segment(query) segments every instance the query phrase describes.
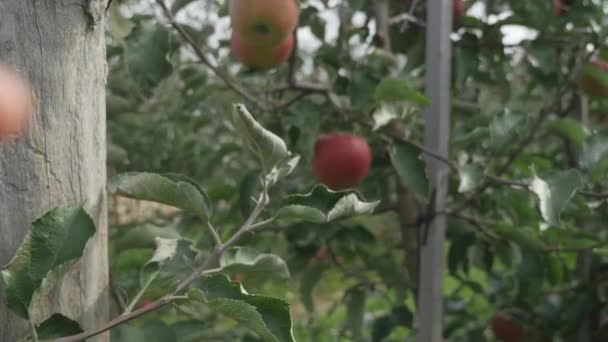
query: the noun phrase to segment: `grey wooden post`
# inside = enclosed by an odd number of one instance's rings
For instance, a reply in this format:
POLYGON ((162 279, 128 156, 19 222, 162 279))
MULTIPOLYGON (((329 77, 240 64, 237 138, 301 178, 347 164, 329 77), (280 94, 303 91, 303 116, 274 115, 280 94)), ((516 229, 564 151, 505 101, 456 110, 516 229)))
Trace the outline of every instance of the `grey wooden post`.
MULTIPOLYGON (((52 312, 60 312, 80 322, 86 330, 108 321, 108 285, 106 183, 106 144, 105 105, 106 61, 104 28, 105 0, 0 0, 0 60, 17 68, 31 83, 37 98, 36 109, 27 134, 14 143, 0 145, 0 265, 4 265, 11 259, 26 233, 30 223, 55 206, 83 204, 97 224, 96 236, 88 245, 82 260, 69 271, 63 283, 54 290, 52 298, 36 304, 32 319, 36 322, 46 319, 52 312)), ((0 341, 12 342, 20 340, 27 331, 27 323, 13 315, 6 307, 1 280, 0 283, 0 341)), ((98 342, 110 340, 106 334, 89 340, 98 342)))
MULTIPOLYGON (((448 156, 450 125, 450 91, 451 69, 451 49, 450 34, 452 30, 452 0, 427 0, 426 71, 426 93, 432 102, 425 114, 425 146, 444 156, 448 156)), ((446 220, 445 215, 440 215, 433 218, 428 227, 428 232, 421 234, 423 238, 421 246, 420 276, 418 310, 419 323, 418 342, 441 342, 443 326, 443 297, 444 251, 446 220)), ((442 211, 446 201, 449 170, 447 165, 431 158, 427 158, 427 172, 432 190, 435 191, 434 202, 435 211, 442 211)))

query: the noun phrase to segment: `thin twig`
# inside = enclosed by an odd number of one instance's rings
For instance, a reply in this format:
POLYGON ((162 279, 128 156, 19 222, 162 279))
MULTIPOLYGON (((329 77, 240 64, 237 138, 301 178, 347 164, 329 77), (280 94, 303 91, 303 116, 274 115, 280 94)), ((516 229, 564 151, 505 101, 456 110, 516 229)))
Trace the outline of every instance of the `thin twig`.
POLYGON ((221 239, 218 234, 217 231, 211 222, 207 218, 207 221, 206 228, 212 237, 213 241, 214 241, 214 245, 221 245, 222 243, 221 239))
POLYGON ((157 4, 162 8, 163 12, 169 23, 178 33, 181 37, 193 50, 196 55, 200 60, 204 64, 219 78, 230 88, 234 90, 237 93, 256 105, 258 107, 265 111, 269 111, 273 107, 252 94, 246 89, 236 80, 229 76, 225 71, 214 65, 195 41, 183 28, 176 20, 172 12, 163 0, 156 0, 157 4))
POLYGON ((56 342, 79 342, 106 332, 114 327, 130 321, 147 313, 158 309, 174 301, 183 298, 181 297, 175 297, 167 296, 146 306, 127 314, 121 315, 110 321, 98 328, 78 334, 53 340, 56 342))
POLYGON ((256 225, 256 221, 267 205, 269 201, 266 186, 259 197, 256 206, 253 210, 250 215, 239 229, 226 243, 217 244, 211 253, 200 266, 181 282, 177 285, 175 290, 171 294, 160 299, 144 307, 129 313, 122 314, 98 328, 93 330, 84 332, 76 335, 60 338, 55 342, 73 342, 82 341, 86 339, 103 333, 119 325, 162 307, 179 299, 187 299, 187 296, 180 295, 182 292, 203 275, 214 265, 218 262, 222 254, 228 249, 240 241, 246 234, 254 231, 257 225, 258 229, 263 221, 256 225))

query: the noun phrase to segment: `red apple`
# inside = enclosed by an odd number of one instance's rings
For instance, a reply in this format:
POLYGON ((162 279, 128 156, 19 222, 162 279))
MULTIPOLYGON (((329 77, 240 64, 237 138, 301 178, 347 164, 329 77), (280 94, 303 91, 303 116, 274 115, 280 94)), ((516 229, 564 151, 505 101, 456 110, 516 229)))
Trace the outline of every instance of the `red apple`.
POLYGON ((342 190, 358 186, 364 179, 368 173, 372 158, 370 148, 367 142, 364 138, 354 135, 349 134, 335 133, 336 134, 323 135, 317 139, 315 146, 313 165, 314 172, 318 181, 333 190, 342 190))
POLYGON ((599 97, 608 97, 608 62, 601 60, 595 60, 587 63, 583 68, 580 81, 582 90, 590 96, 599 97))
POLYGON ((315 255, 314 259, 318 261, 322 261, 326 259, 329 254, 327 247, 323 246, 318 249, 315 255))
POLYGON ((273 48, 257 46, 246 43, 238 32, 232 32, 231 45, 233 56, 243 64, 258 69, 266 69, 278 66, 289 58, 293 50, 294 44, 294 39, 293 35, 289 35, 279 46, 273 48))
POLYGON ((520 342, 526 335, 526 329, 520 324, 516 321, 508 314, 504 312, 497 312, 493 317, 491 323, 492 330, 494 334, 499 341, 506 342, 520 342))
POLYGON ((553 0, 553 3, 554 15, 557 17, 561 16, 563 9, 561 0, 553 0))
POLYGON ((28 84, 15 70, 8 66, 0 63, 0 142, 10 138, 18 137, 26 128, 33 110, 33 103, 30 88, 28 84))
POLYGON ((285 41, 288 36, 292 34, 298 23, 299 9, 297 0, 231 0, 230 5, 230 14, 233 30, 237 32, 241 35, 243 41, 253 46, 274 47, 285 41))
POLYGON ((465 15, 466 10, 464 2, 464 0, 454 0, 453 3, 453 19, 454 25, 458 25, 460 23, 460 19, 465 15))
POLYGON ((244 279, 243 278, 240 274, 234 274, 232 278, 232 282, 233 281, 237 282, 242 283, 244 279))

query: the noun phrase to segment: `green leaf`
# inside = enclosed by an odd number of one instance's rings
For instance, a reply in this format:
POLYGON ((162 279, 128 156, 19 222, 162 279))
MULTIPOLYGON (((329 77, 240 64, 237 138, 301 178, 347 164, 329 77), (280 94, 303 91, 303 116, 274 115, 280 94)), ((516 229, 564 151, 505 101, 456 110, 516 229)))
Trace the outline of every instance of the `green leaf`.
POLYGON ((270 171, 266 177, 266 182, 268 186, 274 185, 280 180, 290 175, 295 169, 299 163, 300 159, 300 155, 293 155, 281 161, 270 171))
POLYGON ((279 137, 270 131, 266 130, 262 125, 258 123, 243 104, 235 104, 233 112, 233 121, 241 136, 259 159, 263 169, 267 173, 271 171, 279 162, 287 158, 290 154, 284 141, 279 137))
POLYGON ((72 335, 78 334, 83 332, 78 322, 72 320, 60 314, 54 314, 46 320, 36 327, 37 336, 39 340, 44 341, 72 335))
POLYGON ((180 10, 185 7, 189 4, 195 1, 196 0, 176 0, 173 4, 171 8, 171 9, 173 13, 177 13, 180 10))
POLYGON ((577 190, 581 185, 580 174, 575 170, 566 170, 541 179, 537 174, 531 184, 530 189, 539 197, 541 214, 546 221, 554 225, 560 225, 560 213, 566 206, 577 190))
POLYGON ((376 87, 374 95, 377 102, 384 102, 407 101, 413 102, 420 105, 426 106, 430 105, 430 101, 426 96, 408 86, 407 82, 391 77, 387 77, 380 82, 376 87))
POLYGON ((132 31, 136 25, 126 18, 121 14, 118 6, 111 6, 110 10, 109 21, 109 29, 108 31, 112 37, 118 41, 123 41, 132 31))
POLYGON ((394 120, 399 118, 399 112, 397 106, 392 104, 386 103, 382 103, 374 112, 372 117, 374 122, 373 129, 377 130, 385 126, 394 120))
POLYGON ((129 72, 132 78, 136 81, 140 91, 147 95, 151 94, 153 89, 164 79, 168 77, 173 71, 173 67, 168 58, 171 51, 170 37, 168 31, 162 26, 150 23, 138 26, 128 37, 124 57, 129 72))
POLYGON ((381 316, 374 321, 372 329, 372 342, 380 342, 390 335, 393 330, 399 326, 411 327, 413 322, 413 314, 407 307, 403 306, 399 306, 392 309, 391 313, 383 316, 381 316))
POLYGON ((367 294, 361 287, 356 287, 349 290, 346 294, 347 320, 347 327, 351 332, 353 341, 363 341, 363 322, 365 311, 365 305, 367 294))
POLYGON ((196 254, 191 247, 191 242, 181 239, 167 239, 158 237, 155 239, 157 247, 153 255, 150 259, 144 266, 141 273, 140 280, 142 285, 149 283, 162 272, 170 274, 171 278, 176 279, 177 276, 189 274, 195 268, 194 261, 196 254))
POLYGON ((513 138, 517 137, 522 128, 525 124, 527 118, 524 114, 513 112, 507 110, 501 115, 497 115, 489 128, 493 146, 498 149, 503 149, 511 144, 513 138))
POLYGON ((586 141, 581 158, 581 165, 590 173, 593 180, 598 181, 605 177, 608 170, 608 132, 601 132, 589 137, 586 141))
POLYGON ((254 283, 260 284, 269 280, 288 279, 290 275, 287 265, 283 259, 277 255, 262 253, 254 249, 246 247, 236 247, 225 252, 220 259, 220 270, 225 273, 230 274, 240 274, 247 283, 247 284, 254 283))
POLYGON ((181 237, 174 227, 160 227, 150 224, 146 224, 144 225, 138 225, 134 227, 120 227, 121 230, 119 235, 115 237, 117 252, 127 249, 140 248, 155 248, 156 244, 156 239, 157 237, 169 239, 177 239, 181 237))
POLYGON ((516 227, 511 225, 503 224, 497 224, 493 229, 493 231, 502 238, 513 242, 524 249, 528 249, 538 251, 542 250, 544 247, 544 245, 540 239, 531 232, 526 230, 526 228, 522 227, 516 227))
POLYGON ((2 270, 1 274, 6 286, 5 291, 7 299, 7 306, 20 316, 27 319, 29 315, 29 305, 36 290, 38 290, 47 274, 58 267, 77 260, 81 257, 88 241, 94 235, 96 230, 94 222, 82 207, 60 207, 52 210, 33 223, 22 244, 13 258, 2 270))
POLYGON ((413 146, 399 142, 395 142, 390 146, 389 153, 392 164, 399 175, 404 184, 413 189, 419 199, 426 202, 428 197, 429 187, 428 180, 426 176, 426 164, 423 158, 421 158, 421 152, 413 146))
POLYGON ((564 137, 575 143, 580 149, 583 145, 587 134, 582 124, 578 121, 571 118, 561 118, 550 121, 547 125, 547 129, 548 131, 564 137))
POLYGON ((460 181, 458 189, 458 192, 463 193, 471 191, 477 188, 478 186, 484 178, 484 169, 481 165, 477 164, 469 164, 459 168, 459 175, 460 181))
POLYGON ((194 181, 185 176, 174 174, 166 174, 140 173, 135 172, 117 175, 109 181, 108 188, 110 192, 131 198, 156 202, 176 207, 197 214, 205 219, 211 215, 212 209, 209 198, 205 191, 194 181))
POLYGON ((300 296, 302 302, 309 312, 314 312, 314 306, 313 293, 316 286, 321 279, 324 273, 329 267, 328 263, 322 262, 314 262, 311 266, 304 270, 301 277, 300 284, 300 296))
POLYGON ((288 303, 276 298, 247 294, 238 282, 231 282, 226 275, 213 275, 202 279, 199 293, 191 299, 205 298, 205 302, 214 310, 246 326, 257 334, 265 341, 274 342, 295 342, 292 332, 292 326, 288 303))
POLYGON ((322 185, 318 185, 308 194, 288 196, 282 203, 282 207, 277 214, 277 218, 290 219, 294 219, 317 223, 327 223, 342 218, 359 215, 371 214, 379 203, 379 201, 373 202, 367 202, 361 201, 355 192, 335 192, 322 185))
POLYGON ((536 251, 525 249, 522 252, 522 259, 517 268, 517 277, 520 283, 520 295, 527 300, 531 300, 537 297, 540 293, 543 287, 546 270, 544 255, 540 251, 536 251))
POLYGON ((242 181, 239 187, 239 206, 241 213, 244 217, 247 217, 253 208, 255 204, 254 197, 257 192, 258 187, 262 182, 260 176, 260 170, 254 170, 246 175, 242 181))

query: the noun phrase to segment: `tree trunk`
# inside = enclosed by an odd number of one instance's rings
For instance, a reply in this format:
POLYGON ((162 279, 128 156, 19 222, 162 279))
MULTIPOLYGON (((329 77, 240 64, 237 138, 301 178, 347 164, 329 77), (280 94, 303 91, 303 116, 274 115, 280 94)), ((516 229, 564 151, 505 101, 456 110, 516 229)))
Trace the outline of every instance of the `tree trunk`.
MULTIPOLYGON (((40 322, 56 311, 80 322, 85 331, 108 320, 108 265, 107 254, 106 169, 105 94, 106 70, 103 16, 106 0, 0 0, 0 60, 17 68, 31 83, 36 96, 36 110, 27 134, 14 143, 0 145, 0 264, 4 265, 12 258, 32 222, 47 211, 58 206, 83 204, 97 224, 97 234, 89 243, 82 259, 66 276, 64 281, 54 290, 52 298, 36 305, 36 311, 32 315, 34 322, 40 322)), ((27 324, 7 310, 3 294, 0 298, 0 341, 17 341, 25 335, 27 324)), ((91 341, 109 341, 107 334, 91 341)))

